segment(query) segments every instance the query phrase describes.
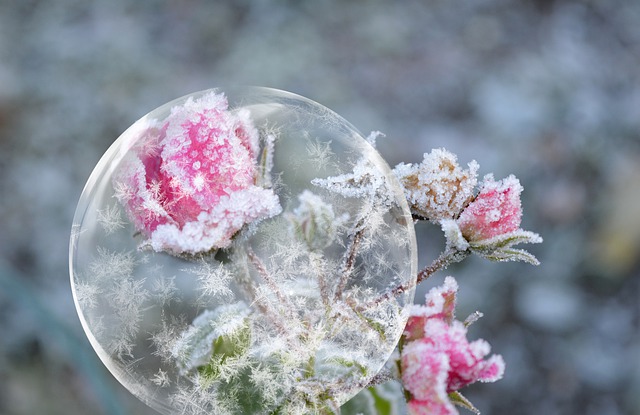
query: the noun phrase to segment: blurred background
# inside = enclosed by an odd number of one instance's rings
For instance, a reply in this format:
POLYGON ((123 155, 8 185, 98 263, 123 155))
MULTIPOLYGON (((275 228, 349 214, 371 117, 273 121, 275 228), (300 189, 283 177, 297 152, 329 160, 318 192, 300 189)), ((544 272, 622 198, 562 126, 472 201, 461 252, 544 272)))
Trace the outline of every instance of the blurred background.
MULTIPOLYGON (((394 2, 325 0, 155 1, 3 0, 0 9, 0 415, 63 414, 154 414, 122 388, 100 364, 85 338, 75 311, 68 278, 68 239, 75 206, 87 178, 104 151, 132 123, 147 112, 176 97, 211 87, 237 84, 271 86, 304 95, 336 111, 365 133, 378 129, 387 135, 377 146, 391 166, 401 162, 419 162, 429 149, 442 146, 457 154, 462 165, 476 158, 482 175, 493 171, 498 179, 514 172, 525 186, 523 228, 541 233, 545 244, 525 247, 538 256, 543 265, 495 264, 473 258, 448 270, 461 284, 459 317, 479 309, 486 315, 471 328, 470 338, 485 337, 507 362, 507 376, 497 384, 472 386, 465 394, 486 414, 575 414, 598 415, 640 414, 640 23, 640 2, 633 0, 399 0, 394 2)), ((421 225, 417 228, 422 265, 437 255, 444 244, 439 230, 421 225)), ((443 281, 442 273, 427 281, 421 292, 443 281)))

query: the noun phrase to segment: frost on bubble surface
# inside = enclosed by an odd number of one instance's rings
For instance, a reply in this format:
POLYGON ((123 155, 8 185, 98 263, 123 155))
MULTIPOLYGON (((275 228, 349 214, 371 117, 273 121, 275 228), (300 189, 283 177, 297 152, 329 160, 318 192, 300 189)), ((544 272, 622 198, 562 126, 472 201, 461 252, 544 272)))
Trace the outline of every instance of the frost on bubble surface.
POLYGON ((107 367, 130 391, 162 413, 210 414, 308 413, 334 411, 367 384, 386 363, 404 329, 414 291, 380 302, 373 301, 391 288, 414 281, 416 273, 415 244, 410 213, 394 175, 371 146, 350 125, 329 110, 301 97, 266 89, 242 89, 225 91, 209 90, 170 103, 146 115, 122 135, 98 164, 78 205, 71 248, 72 282, 78 311, 90 341, 107 367))

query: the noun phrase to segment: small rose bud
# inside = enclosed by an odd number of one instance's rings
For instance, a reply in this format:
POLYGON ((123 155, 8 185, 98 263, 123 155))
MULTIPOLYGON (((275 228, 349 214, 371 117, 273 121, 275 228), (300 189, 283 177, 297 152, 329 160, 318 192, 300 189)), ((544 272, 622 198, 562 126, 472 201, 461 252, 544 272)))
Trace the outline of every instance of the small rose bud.
POLYGON ((492 175, 486 175, 481 190, 475 200, 464 209, 457 222, 464 237, 471 242, 488 239, 518 231, 520 226, 522 215, 520 196, 523 189, 518 179, 512 175, 496 183, 492 175))
POLYGON ((332 205, 324 202, 322 198, 308 190, 304 190, 298 197, 300 204, 293 212, 286 215, 291 227, 292 232, 294 236, 303 242, 312 250, 318 250, 323 249, 332 244, 335 239, 339 227, 348 219, 344 216, 336 216, 332 205))

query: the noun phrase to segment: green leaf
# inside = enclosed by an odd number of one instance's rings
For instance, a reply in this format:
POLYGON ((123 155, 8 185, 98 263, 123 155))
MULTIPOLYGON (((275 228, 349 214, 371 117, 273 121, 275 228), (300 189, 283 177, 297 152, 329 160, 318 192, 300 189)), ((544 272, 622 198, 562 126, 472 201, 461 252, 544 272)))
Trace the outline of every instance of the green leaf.
POLYGON ((478 415, 481 413, 466 397, 464 397, 460 392, 456 391, 448 394, 450 400, 456 405, 462 407, 471 411, 478 415))
POLYGON ((539 265, 540 263, 535 256, 524 250, 519 249, 505 248, 497 249, 489 253, 478 253, 487 259, 498 262, 511 261, 519 261, 526 262, 533 265, 539 265))
POLYGON ((248 320, 246 318, 242 327, 231 333, 219 336, 213 341, 211 357, 207 364, 198 368, 198 371, 203 377, 206 382, 210 382, 219 378, 224 371, 226 366, 232 362, 235 363, 237 359, 245 354, 249 348, 251 339, 251 331, 248 320))
POLYGON ((385 326, 378 322, 373 319, 366 316, 361 312, 357 310, 354 304, 348 302, 348 304, 354 312, 366 325, 372 329, 379 335, 382 342, 386 342, 387 338, 386 339, 385 326))
POLYGON ((332 357, 326 360, 329 362, 332 362, 350 369, 357 369, 363 377, 367 376, 368 370, 366 366, 360 363, 355 360, 349 359, 339 356, 335 357, 332 357))
POLYGON ((407 413, 407 409, 402 386, 400 382, 396 381, 391 381, 364 389, 341 407, 341 415, 355 415, 359 414, 368 415, 399 415, 407 413))
POLYGON ((374 399, 374 404, 376 411, 377 415, 393 415, 393 404, 389 400, 384 397, 380 395, 376 387, 371 387, 369 389, 374 399))
POLYGON ((189 328, 183 333, 174 346, 172 353, 183 373, 208 364, 217 350, 217 356, 231 353, 236 348, 241 349, 248 346, 247 339, 250 335, 247 316, 248 317, 251 311, 244 302, 220 306, 213 310, 207 310, 197 317, 189 328))
POLYGON ((536 233, 520 229, 513 232, 504 234, 491 238, 469 243, 472 249, 481 250, 492 250, 500 248, 508 248, 514 245, 524 243, 542 243, 542 238, 536 233))

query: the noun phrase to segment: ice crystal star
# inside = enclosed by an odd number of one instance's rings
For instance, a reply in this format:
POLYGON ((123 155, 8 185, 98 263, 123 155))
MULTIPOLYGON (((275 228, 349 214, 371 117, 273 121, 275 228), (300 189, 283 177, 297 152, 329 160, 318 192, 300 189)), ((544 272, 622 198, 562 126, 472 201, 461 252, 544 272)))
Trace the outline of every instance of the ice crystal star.
POLYGON ((276 215, 282 210, 277 197, 272 190, 255 185, 258 175, 259 136, 247 110, 230 111, 225 96, 211 92, 196 99, 189 98, 182 106, 174 107, 164 123, 150 122, 147 128, 143 129, 138 140, 139 145, 132 150, 136 154, 122 166, 115 178, 116 197, 125 207, 136 228, 146 239, 145 244, 157 251, 167 251, 175 254, 186 253, 192 254, 227 247, 231 242, 231 238, 246 224, 276 215))

